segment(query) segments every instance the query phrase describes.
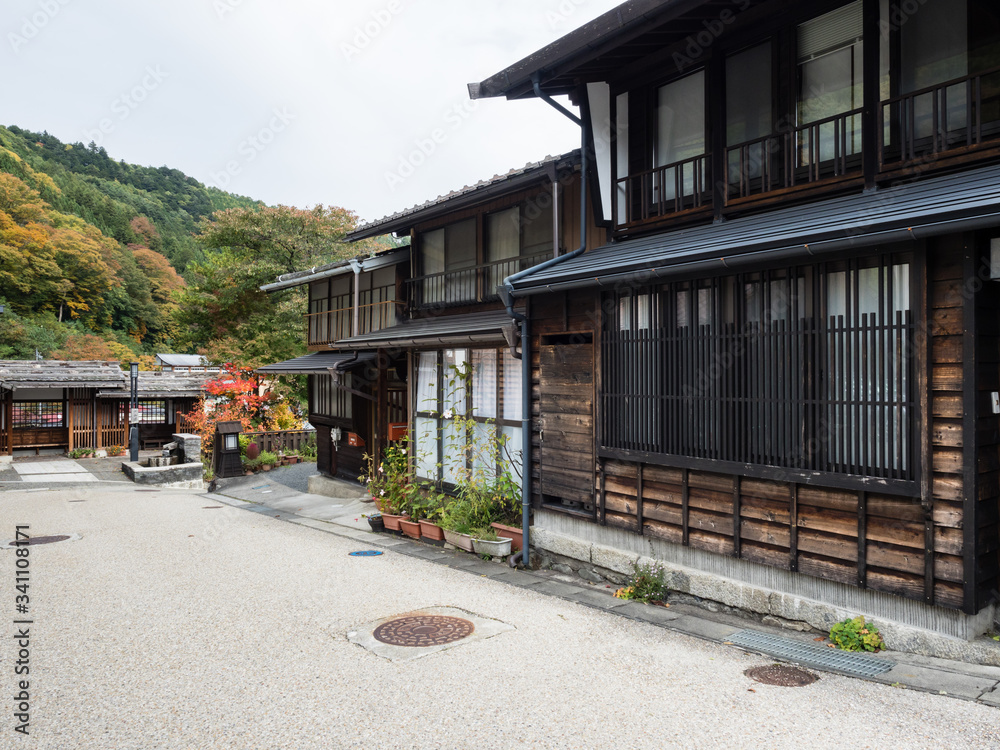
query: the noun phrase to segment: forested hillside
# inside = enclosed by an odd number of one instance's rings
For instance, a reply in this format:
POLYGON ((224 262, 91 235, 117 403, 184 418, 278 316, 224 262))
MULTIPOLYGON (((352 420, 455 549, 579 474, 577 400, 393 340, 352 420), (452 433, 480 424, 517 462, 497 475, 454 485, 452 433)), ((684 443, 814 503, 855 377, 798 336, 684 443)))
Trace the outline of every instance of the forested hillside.
POLYGON ((274 207, 206 186, 174 169, 143 167, 117 161, 96 145, 66 144, 46 133, 32 133, 13 126, 0 129, 0 306, 0 359, 50 358, 139 360, 150 367, 155 351, 198 352, 215 359, 253 364, 305 350, 302 334, 303 290, 294 290, 272 299, 257 289, 279 273, 373 250, 377 245, 345 246, 340 238, 356 224, 356 216, 347 209, 274 207))

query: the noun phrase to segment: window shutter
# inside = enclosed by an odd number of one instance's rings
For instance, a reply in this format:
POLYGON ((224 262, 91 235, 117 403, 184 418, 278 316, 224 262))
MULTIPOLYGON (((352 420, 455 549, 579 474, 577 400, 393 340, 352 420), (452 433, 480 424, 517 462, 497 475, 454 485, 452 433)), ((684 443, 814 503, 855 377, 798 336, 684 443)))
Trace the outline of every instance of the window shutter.
POLYGON ((856 1, 802 24, 798 28, 798 57, 800 62, 849 46, 861 40, 863 36, 862 0, 856 1))

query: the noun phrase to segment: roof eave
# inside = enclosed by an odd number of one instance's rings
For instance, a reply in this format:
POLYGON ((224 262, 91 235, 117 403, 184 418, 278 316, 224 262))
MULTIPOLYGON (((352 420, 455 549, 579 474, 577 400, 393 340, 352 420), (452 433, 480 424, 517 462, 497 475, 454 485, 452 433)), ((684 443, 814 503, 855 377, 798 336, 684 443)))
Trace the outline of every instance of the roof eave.
MULTIPOLYGON (((537 75, 543 82, 570 73, 573 69, 597 57, 642 32, 644 24, 655 19, 666 22, 665 16, 676 16, 692 8, 705 4, 705 0, 630 0, 531 54, 503 70, 477 83, 467 84, 471 100, 501 97, 512 99, 534 96, 532 78, 537 75)), ((568 93, 568 90, 546 90, 550 94, 568 93)))

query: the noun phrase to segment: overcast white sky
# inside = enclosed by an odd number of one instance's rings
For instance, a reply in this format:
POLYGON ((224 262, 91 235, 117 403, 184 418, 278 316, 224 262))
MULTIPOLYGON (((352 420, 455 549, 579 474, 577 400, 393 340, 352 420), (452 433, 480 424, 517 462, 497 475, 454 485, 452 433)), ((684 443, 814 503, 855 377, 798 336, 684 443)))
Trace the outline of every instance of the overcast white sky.
POLYGON ((7 0, 2 11, 3 124, 49 132, 65 142, 98 142, 115 158, 138 164, 176 167, 200 181, 271 203, 308 207, 319 203, 355 209, 363 220, 373 220, 530 161, 576 148, 580 132, 568 120, 541 102, 469 101, 466 83, 484 79, 620 3, 616 0, 370 0, 319 2, 290 0, 7 0))

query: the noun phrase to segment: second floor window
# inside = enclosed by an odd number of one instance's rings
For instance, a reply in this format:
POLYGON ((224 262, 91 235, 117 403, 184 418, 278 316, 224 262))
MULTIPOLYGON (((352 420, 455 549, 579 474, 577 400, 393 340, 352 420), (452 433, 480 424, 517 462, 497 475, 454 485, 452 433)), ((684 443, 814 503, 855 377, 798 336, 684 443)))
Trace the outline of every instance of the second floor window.
POLYGON ((862 1, 858 0, 800 25, 797 30, 798 82, 797 121, 800 126, 814 124, 813 128, 801 130, 797 145, 799 165, 807 165, 861 153, 861 109, 863 105, 863 26, 862 1))
POLYGON ((476 297, 477 240, 476 219, 472 218, 423 233, 420 239, 420 269, 419 304, 443 304, 467 301, 475 301, 476 297))
POLYGON ((352 336, 351 328, 353 297, 352 291, 353 275, 348 274, 333 277, 314 282, 310 285, 309 316, 309 327, 308 336, 309 344, 324 344, 352 336))
POLYGON ((654 172, 652 192, 654 200, 663 203, 673 203, 680 208, 694 202, 694 195, 703 191, 707 176, 705 160, 701 158, 706 153, 705 74, 702 70, 660 87, 657 92, 656 135, 654 146, 654 167, 661 168, 654 172))
POLYGON ((495 296, 497 288, 506 277, 525 269, 553 255, 553 224, 551 195, 543 192, 525 204, 490 214, 485 217, 486 267, 484 297, 495 296))

